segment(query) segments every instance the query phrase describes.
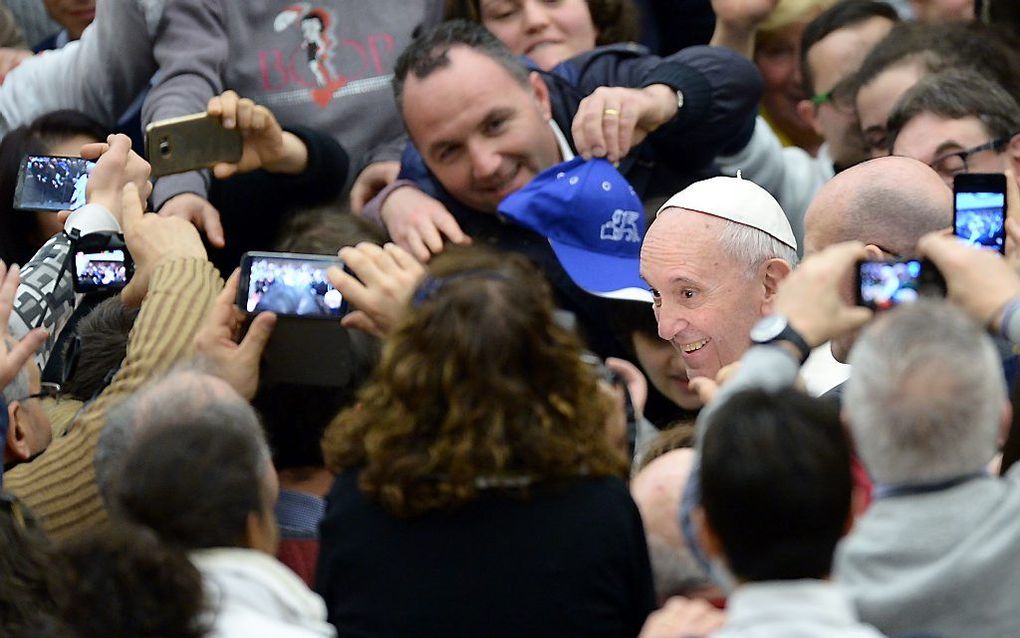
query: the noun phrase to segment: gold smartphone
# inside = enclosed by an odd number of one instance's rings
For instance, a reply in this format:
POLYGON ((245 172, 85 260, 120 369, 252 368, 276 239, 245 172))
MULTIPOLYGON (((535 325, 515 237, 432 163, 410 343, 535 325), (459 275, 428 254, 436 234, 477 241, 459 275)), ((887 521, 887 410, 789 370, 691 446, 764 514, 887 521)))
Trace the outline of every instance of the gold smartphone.
POLYGON ((153 122, 146 127, 145 143, 148 160, 152 167, 151 176, 156 177, 210 167, 219 162, 236 163, 241 159, 243 145, 241 133, 236 129, 224 129, 219 118, 203 113, 190 115, 153 122))

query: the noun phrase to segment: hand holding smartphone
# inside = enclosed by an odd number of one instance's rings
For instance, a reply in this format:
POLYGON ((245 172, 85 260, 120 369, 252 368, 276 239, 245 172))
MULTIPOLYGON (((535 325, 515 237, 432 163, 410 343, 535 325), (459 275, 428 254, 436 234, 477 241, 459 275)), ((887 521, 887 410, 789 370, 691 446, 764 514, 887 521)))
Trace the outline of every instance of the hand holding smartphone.
POLYGON ((146 128, 145 143, 147 158, 152 168, 152 178, 209 167, 221 162, 236 163, 241 159, 243 148, 242 135, 238 129, 224 129, 219 117, 204 112, 150 123, 146 128))
POLYGON ((887 310, 901 304, 915 301, 921 297, 944 297, 946 293, 946 284, 941 274, 932 262, 926 260, 911 259, 898 261, 858 261, 856 272, 856 282, 857 304, 876 310, 887 310))
POLYGON ((1004 174, 961 173, 954 178, 954 234, 972 245, 997 251, 1005 255, 1006 185, 1006 178, 1004 174))
POLYGON ((271 310, 279 316, 338 319, 346 313, 347 305, 342 294, 330 282, 326 273, 330 267, 343 265, 339 257, 305 254, 260 252, 247 252, 242 258, 237 305, 249 315, 271 310))

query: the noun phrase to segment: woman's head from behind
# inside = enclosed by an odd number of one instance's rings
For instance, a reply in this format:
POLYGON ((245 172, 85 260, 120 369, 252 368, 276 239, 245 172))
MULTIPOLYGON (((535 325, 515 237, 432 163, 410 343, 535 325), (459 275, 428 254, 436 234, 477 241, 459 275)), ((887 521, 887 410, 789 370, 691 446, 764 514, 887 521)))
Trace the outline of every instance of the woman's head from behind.
POLYGON ((466 19, 481 23, 516 54, 528 56, 543 69, 548 70, 564 60, 588 51, 597 46, 637 40, 637 12, 631 0, 446 0, 446 19, 466 19))
POLYGON ((25 157, 29 155, 53 155, 78 156, 82 145, 103 140, 107 137, 104 128, 85 114, 76 111, 64 110, 42 115, 30 124, 11 130, 0 142, 0 258, 7 263, 26 263, 34 254, 39 247, 63 228, 54 214, 44 212, 34 213, 14 210, 13 204, 19 170, 25 157))
POLYGON ((419 290, 410 313, 385 344, 377 374, 362 391, 359 406, 342 414, 327 432, 323 444, 327 465, 337 472, 361 466, 361 488, 400 516, 472 501, 488 480, 533 481, 623 473, 623 458, 611 448, 605 430, 607 404, 599 393, 594 372, 581 358, 582 347, 576 335, 556 323, 549 289, 534 267, 519 256, 469 249, 446 252, 430 263, 430 276, 419 290))

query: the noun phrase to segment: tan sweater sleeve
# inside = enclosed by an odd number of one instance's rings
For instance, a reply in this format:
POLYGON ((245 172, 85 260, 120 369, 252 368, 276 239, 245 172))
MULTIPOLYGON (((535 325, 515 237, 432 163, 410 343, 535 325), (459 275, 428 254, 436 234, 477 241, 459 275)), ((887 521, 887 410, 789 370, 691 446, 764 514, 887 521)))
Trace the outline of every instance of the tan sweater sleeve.
POLYGON ((124 363, 108 388, 79 415, 68 434, 54 442, 35 460, 17 466, 4 475, 4 487, 28 505, 51 537, 60 540, 105 523, 107 518, 96 484, 93 460, 96 446, 108 412, 149 380, 165 371, 192 351, 192 339, 212 302, 224 283, 210 262, 194 258, 174 260, 160 265, 153 274, 148 292, 130 336, 124 363))

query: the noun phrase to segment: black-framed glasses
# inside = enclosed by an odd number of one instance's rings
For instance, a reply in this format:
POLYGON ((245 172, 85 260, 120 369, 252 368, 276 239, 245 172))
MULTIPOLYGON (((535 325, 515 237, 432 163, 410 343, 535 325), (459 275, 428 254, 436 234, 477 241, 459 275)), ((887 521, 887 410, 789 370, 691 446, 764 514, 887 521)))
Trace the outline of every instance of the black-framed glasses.
POLYGON ((850 115, 855 114, 855 107, 853 99, 853 85, 848 77, 835 85, 831 90, 811 96, 810 101, 817 107, 827 103, 831 104, 836 110, 845 114, 850 115))
POLYGON ((21 402, 32 399, 55 398, 59 395, 61 388, 60 384, 46 382, 40 383, 40 391, 14 400, 21 402))
POLYGON ((950 183, 956 175, 970 172, 968 161, 973 155, 988 151, 1000 152, 1012 138, 1012 136, 1003 136, 966 150, 944 154, 934 159, 929 166, 950 183))

